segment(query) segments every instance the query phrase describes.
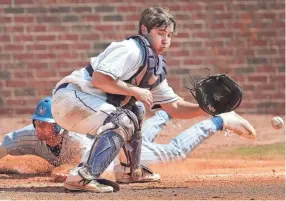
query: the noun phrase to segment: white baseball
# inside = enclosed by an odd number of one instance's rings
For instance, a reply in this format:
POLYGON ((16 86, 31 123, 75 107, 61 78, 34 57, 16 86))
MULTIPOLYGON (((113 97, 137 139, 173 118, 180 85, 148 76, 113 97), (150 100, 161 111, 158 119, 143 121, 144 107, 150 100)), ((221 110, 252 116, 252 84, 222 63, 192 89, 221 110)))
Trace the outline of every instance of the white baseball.
POLYGON ((281 129, 284 125, 284 122, 282 118, 278 116, 274 116, 276 117, 273 117, 271 121, 272 125, 273 128, 279 130, 277 129, 281 129))

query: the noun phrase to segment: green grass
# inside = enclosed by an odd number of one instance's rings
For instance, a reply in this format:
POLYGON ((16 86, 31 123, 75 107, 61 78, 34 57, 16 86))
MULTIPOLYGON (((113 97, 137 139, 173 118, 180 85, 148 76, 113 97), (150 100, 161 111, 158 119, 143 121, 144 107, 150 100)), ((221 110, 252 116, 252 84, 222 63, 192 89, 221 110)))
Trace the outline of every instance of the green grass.
POLYGON ((248 159, 267 160, 271 160, 278 159, 276 160, 284 159, 285 157, 285 144, 281 143, 276 143, 278 144, 261 145, 257 146, 252 146, 240 147, 232 149, 225 151, 221 151, 217 152, 209 153, 206 154, 207 157, 216 158, 231 158, 235 159, 237 158, 248 159))

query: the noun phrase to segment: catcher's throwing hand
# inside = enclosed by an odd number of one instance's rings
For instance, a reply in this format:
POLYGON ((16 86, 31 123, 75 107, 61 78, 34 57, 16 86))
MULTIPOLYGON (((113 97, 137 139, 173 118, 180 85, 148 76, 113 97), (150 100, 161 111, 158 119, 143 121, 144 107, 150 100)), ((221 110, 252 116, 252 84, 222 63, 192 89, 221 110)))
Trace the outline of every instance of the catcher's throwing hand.
POLYGON ((150 110, 153 104, 153 97, 151 92, 150 91, 150 90, 138 87, 137 87, 133 89, 135 94, 134 96, 136 99, 137 100, 143 102, 144 104, 145 105, 146 105, 150 110))
POLYGON ((190 91, 202 109, 209 114, 214 115, 232 111, 236 109, 240 105, 242 98, 243 94, 243 90, 238 83, 225 74, 219 74, 215 75, 210 75, 206 77, 199 81, 195 81, 192 76, 194 88, 189 90, 190 91))

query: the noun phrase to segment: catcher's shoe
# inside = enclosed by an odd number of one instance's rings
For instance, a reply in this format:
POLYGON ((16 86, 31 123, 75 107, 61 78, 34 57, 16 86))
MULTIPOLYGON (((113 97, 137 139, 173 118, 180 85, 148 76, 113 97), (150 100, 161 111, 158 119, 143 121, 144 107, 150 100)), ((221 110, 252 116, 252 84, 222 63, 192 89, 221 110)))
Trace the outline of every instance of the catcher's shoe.
POLYGON ((246 120, 239 115, 233 111, 232 112, 224 113, 223 113, 219 115, 216 115, 221 117, 223 121, 223 130, 228 130, 244 137, 250 139, 255 139, 256 137, 256 132, 252 125, 246 120))
POLYGON ((142 175, 136 180, 135 180, 131 177, 130 168, 127 164, 121 162, 120 164, 115 165, 114 170, 116 182, 121 183, 135 183, 154 182, 158 182, 160 179, 160 175, 152 172, 148 167, 141 165, 141 171, 142 175))
POLYGON ((72 175, 70 174, 67 178, 64 184, 64 187, 66 191, 86 191, 100 193, 106 193, 113 192, 113 187, 106 185, 101 184, 99 183, 95 180, 87 180, 83 179, 80 175, 72 175))

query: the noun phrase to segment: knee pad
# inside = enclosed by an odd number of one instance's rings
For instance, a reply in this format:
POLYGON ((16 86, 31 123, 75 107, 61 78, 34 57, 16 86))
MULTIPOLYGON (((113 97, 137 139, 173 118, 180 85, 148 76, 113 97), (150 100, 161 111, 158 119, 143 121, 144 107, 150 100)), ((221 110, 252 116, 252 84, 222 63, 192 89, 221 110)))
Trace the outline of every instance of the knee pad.
POLYGON ((123 137, 124 141, 126 141, 130 140, 134 133, 136 133, 139 129, 139 125, 137 117, 133 112, 127 109, 117 108, 117 110, 116 111, 111 113, 105 120, 103 124, 98 130, 97 134, 100 135, 104 132, 108 130, 111 130, 120 135, 123 137))
POLYGON ((133 106, 132 110, 135 115, 137 116, 138 120, 144 121, 143 120, 145 116, 146 112, 146 110, 144 104, 141 102, 137 101, 133 106))

